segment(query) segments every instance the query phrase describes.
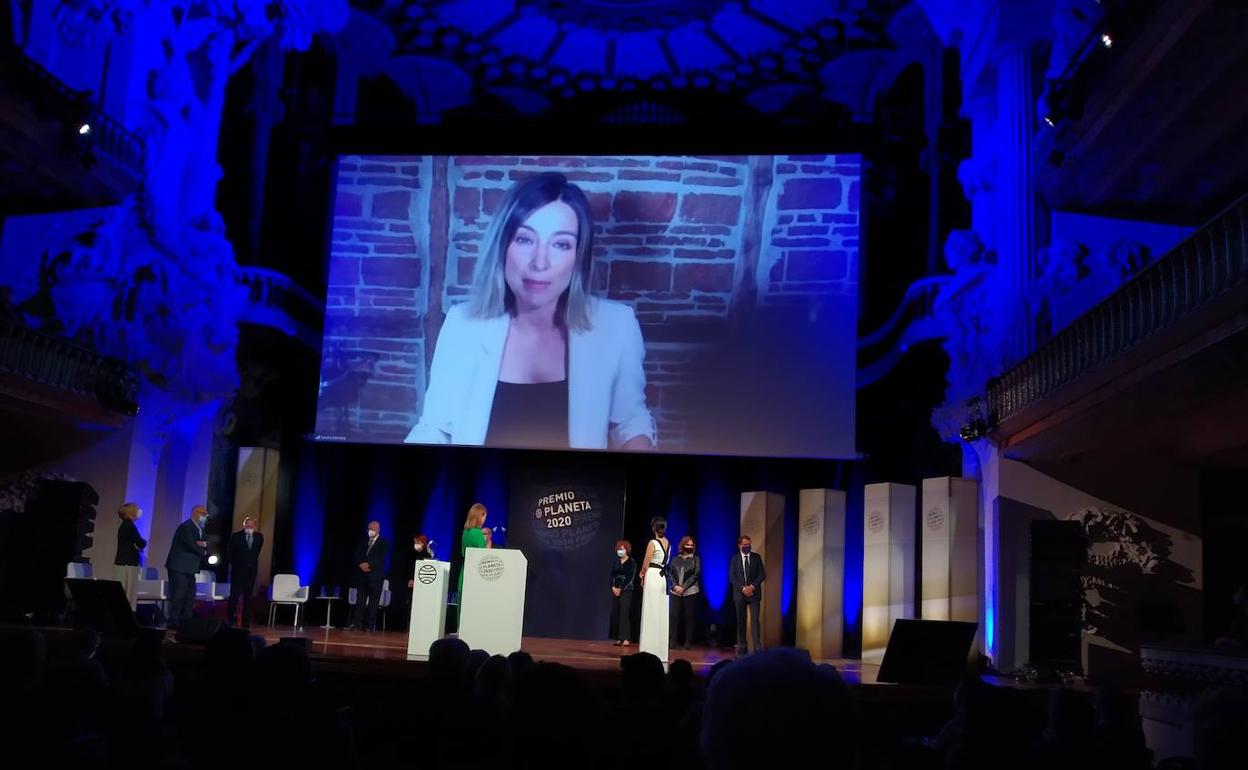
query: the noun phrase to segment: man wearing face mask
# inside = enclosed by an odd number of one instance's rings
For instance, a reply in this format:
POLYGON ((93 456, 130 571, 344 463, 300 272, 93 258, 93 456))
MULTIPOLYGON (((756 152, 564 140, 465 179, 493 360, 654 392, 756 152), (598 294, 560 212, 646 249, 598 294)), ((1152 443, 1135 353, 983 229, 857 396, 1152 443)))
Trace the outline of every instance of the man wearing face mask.
POLYGON ((192 617, 195 594, 195 577, 207 554, 207 544, 204 529, 208 519, 208 512, 203 505, 196 505, 191 512, 191 517, 179 525, 175 530, 165 565, 168 573, 170 593, 170 609, 167 627, 176 628, 192 617))
POLYGON ((241 622, 242 628, 249 628, 252 615, 251 606, 256 578, 258 573, 258 558, 264 542, 263 535, 256 531, 256 521, 248 516, 242 523, 242 530, 232 533, 227 548, 227 556, 230 574, 230 594, 228 602, 228 621, 231 625, 236 622, 236 611, 241 599, 243 613, 241 622))
POLYGON ((763 562, 759 555, 752 553, 750 536, 742 535, 738 541, 738 551, 730 561, 730 578, 737 620, 738 654, 747 654, 746 637, 746 616, 748 610, 750 631, 754 652, 761 650, 760 612, 762 593, 762 585, 766 578, 763 562))
POLYGON ((354 557, 357 594, 356 601, 347 630, 373 630, 378 606, 381 597, 389 548, 389 542, 380 537, 381 527, 380 522, 374 521, 368 524, 367 537, 355 548, 354 557))

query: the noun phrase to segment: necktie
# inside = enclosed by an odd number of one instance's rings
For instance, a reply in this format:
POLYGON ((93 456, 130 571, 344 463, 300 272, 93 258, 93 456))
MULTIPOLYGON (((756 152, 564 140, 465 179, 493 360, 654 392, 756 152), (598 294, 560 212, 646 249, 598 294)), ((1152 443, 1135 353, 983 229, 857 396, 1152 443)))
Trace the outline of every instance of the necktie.
POLYGON ((743 564, 743 580, 748 580, 748 555, 743 554, 742 558, 743 564))
POLYGON ((371 552, 371 549, 375 543, 375 539, 370 538, 366 550, 366 555, 371 552))
POLYGON ((247 548, 250 550, 252 546, 252 534, 248 534, 244 537, 246 537, 247 548))

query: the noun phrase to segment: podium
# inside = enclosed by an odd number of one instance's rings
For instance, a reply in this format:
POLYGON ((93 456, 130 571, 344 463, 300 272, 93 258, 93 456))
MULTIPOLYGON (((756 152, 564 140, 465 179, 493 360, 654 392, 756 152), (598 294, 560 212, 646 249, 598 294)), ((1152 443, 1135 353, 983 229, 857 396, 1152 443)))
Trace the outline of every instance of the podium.
POLYGON ((492 655, 507 655, 521 649, 521 645, 527 575, 527 560, 520 550, 468 548, 465 557, 463 589, 459 607, 460 620, 458 636, 473 649, 481 649, 492 655))
POLYGON ((435 641, 443 637, 446 619, 450 566, 448 561, 421 560, 416 562, 413 578, 407 655, 411 658, 427 661, 430 645, 435 641))

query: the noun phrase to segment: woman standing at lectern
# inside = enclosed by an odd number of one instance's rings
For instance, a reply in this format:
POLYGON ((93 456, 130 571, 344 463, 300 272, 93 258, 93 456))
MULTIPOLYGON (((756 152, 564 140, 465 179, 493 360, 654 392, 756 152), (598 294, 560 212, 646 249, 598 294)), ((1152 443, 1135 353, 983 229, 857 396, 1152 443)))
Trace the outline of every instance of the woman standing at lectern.
POLYGON ((395 571, 391 578, 392 594, 392 604, 398 611, 392 625, 395 630, 406 629, 409 621, 415 570, 420 561, 434 558, 429 539, 424 533, 413 536, 411 549, 402 555, 396 554, 394 558, 395 571))
POLYGON ((614 646, 626 646, 630 645, 631 629, 631 610, 637 571, 635 562, 631 558, 631 544, 626 540, 618 540, 615 545, 615 554, 617 558, 611 573, 611 588, 613 596, 613 609, 617 619, 614 646))
MULTIPOLYGON (((466 558, 466 550, 471 547, 482 548, 489 547, 482 529, 487 515, 487 509, 483 504, 475 503, 470 508, 464 525, 461 543, 461 557, 466 558)), ((462 612, 462 602, 464 567, 466 565, 461 564, 458 587, 462 612)))
POLYGON ((642 563, 644 567, 642 574, 642 608, 639 647, 640 652, 649 652, 665 662, 668 657, 669 633, 669 614, 666 569, 670 548, 669 542, 665 536, 667 523, 663 517, 654 517, 651 523, 653 538, 649 541, 642 563))

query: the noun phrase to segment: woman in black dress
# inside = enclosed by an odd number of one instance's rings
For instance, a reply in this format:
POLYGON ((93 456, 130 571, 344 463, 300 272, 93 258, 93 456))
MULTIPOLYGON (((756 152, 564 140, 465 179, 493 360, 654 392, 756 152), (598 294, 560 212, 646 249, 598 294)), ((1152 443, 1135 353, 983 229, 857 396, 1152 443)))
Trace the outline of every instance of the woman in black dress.
POLYGON ((615 545, 616 560, 611 573, 611 586, 615 614, 617 619, 614 645, 619 646, 626 646, 630 645, 631 629, 631 612, 637 569, 631 557, 631 544, 626 540, 619 540, 615 545))

